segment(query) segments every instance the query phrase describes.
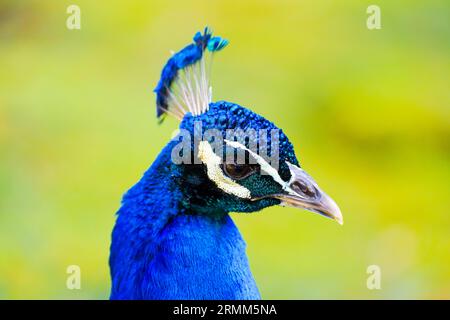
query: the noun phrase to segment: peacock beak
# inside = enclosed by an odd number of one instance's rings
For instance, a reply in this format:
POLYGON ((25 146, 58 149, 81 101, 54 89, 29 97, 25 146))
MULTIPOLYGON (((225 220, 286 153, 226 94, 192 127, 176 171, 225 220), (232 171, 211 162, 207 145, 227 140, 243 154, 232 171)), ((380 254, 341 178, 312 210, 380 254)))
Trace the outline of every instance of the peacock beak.
POLYGON ((343 217, 339 208, 332 198, 322 191, 312 177, 308 175, 305 171, 298 167, 287 162, 291 173, 291 178, 287 184, 285 191, 281 194, 274 195, 273 197, 282 201, 281 205, 305 209, 317 213, 334 220, 343 225, 343 217))

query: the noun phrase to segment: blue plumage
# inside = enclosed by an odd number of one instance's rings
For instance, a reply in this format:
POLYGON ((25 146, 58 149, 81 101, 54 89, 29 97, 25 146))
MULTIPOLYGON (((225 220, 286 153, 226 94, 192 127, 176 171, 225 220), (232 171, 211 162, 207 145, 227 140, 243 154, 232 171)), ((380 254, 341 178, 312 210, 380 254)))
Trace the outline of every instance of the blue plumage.
POLYGON ((203 52, 207 49, 212 52, 220 50, 229 42, 219 37, 213 37, 207 27, 203 34, 197 33, 194 37, 194 42, 172 56, 164 67, 160 80, 156 88, 158 116, 169 111, 181 119, 180 129, 191 136, 195 135, 196 128, 201 127, 201 136, 212 130, 229 145, 246 150, 246 164, 224 161, 218 164, 216 158, 221 152, 211 154, 206 153, 211 142, 206 139, 201 141, 202 150, 193 139, 187 146, 188 159, 197 159, 201 162, 177 162, 173 160, 173 152, 183 139, 182 133, 169 142, 140 180, 124 195, 113 232, 110 253, 110 265, 112 282, 111 299, 259 299, 260 295, 250 270, 243 240, 228 212, 254 212, 269 206, 281 204, 303 208, 333 218, 342 224, 342 217, 337 206, 300 167, 292 145, 285 134, 271 122, 246 108, 226 101, 210 102, 211 90, 207 90, 208 81, 204 77, 203 52), (266 136, 268 156, 278 155, 280 167, 275 168, 251 150, 251 145, 256 143, 260 152, 263 146, 262 135, 250 136, 237 144, 229 143, 227 135, 230 129, 251 130, 277 132, 276 138, 270 135, 266 136), (175 96, 174 82, 179 81, 179 71, 185 72, 189 66, 196 66, 198 73, 184 74, 193 83, 180 83, 181 91, 178 96, 186 99, 180 102, 175 96), (250 158, 256 161, 250 164, 250 158))
POLYGON ((183 169, 171 164, 170 152, 176 141, 172 141, 166 146, 150 168, 138 183, 127 192, 123 201, 112 236, 110 263, 112 280, 111 299, 258 299, 259 294, 250 272, 245 254, 245 245, 237 229, 229 216, 220 210, 207 215, 197 214, 193 208, 182 204, 186 190, 179 184, 184 175, 183 169))

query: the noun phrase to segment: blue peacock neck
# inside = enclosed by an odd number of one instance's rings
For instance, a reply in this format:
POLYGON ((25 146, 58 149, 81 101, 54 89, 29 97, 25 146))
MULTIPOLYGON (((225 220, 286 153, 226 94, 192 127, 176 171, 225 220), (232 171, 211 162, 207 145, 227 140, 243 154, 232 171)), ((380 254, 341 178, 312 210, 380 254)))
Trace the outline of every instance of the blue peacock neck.
POLYGON ((142 179, 125 194, 112 235, 110 262, 112 282, 111 299, 260 299, 259 293, 249 267, 245 251, 245 244, 238 230, 226 211, 211 212, 188 206, 178 180, 183 179, 182 174, 171 162, 170 156, 174 141, 166 146, 142 179))

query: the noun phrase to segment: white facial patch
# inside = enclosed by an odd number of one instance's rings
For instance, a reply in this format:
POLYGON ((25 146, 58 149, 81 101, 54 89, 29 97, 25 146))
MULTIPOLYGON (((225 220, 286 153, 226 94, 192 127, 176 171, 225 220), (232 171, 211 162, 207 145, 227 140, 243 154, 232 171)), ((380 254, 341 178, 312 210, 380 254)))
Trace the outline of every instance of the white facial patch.
POLYGON ((289 186, 289 184, 280 177, 277 170, 272 167, 265 159, 249 149, 240 143, 236 141, 231 141, 224 139, 225 143, 233 147, 249 152, 251 156, 255 159, 260 166, 261 170, 265 172, 273 178, 275 182, 277 182, 282 188, 282 189, 291 194, 297 194, 289 186))
POLYGON ((199 145, 198 158, 206 165, 207 169, 207 174, 208 178, 216 184, 218 188, 229 194, 231 194, 241 198, 249 199, 251 198, 251 194, 249 190, 243 186, 240 185, 230 178, 225 176, 220 166, 221 162, 221 158, 214 153, 210 144, 206 141, 200 141, 199 145))

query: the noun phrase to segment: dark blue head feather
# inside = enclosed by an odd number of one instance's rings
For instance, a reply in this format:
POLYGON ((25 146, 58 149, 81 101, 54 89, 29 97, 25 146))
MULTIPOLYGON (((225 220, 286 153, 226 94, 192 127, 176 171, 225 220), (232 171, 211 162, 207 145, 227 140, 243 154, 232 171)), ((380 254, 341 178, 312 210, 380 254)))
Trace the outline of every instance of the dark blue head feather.
MULTIPOLYGON (((289 179, 290 175, 286 163, 286 161, 299 166, 293 146, 283 131, 270 121, 248 109, 237 104, 225 101, 211 102, 209 108, 205 113, 193 117, 190 113, 185 116, 180 124, 180 129, 184 129, 189 130, 194 136, 194 128, 200 121, 203 133, 208 130, 215 129, 220 130, 224 139, 226 138, 226 133, 228 129, 235 130, 240 129, 244 131, 251 129, 258 131, 263 130, 269 133, 272 129, 278 131, 278 152, 280 167, 280 174, 284 179, 289 179)), ((271 140, 272 136, 268 133, 267 138, 267 147, 268 155, 271 156, 271 140)), ((245 141, 246 147, 250 147, 250 141, 245 141)), ((256 136, 255 138, 258 145, 261 143, 256 136)))

